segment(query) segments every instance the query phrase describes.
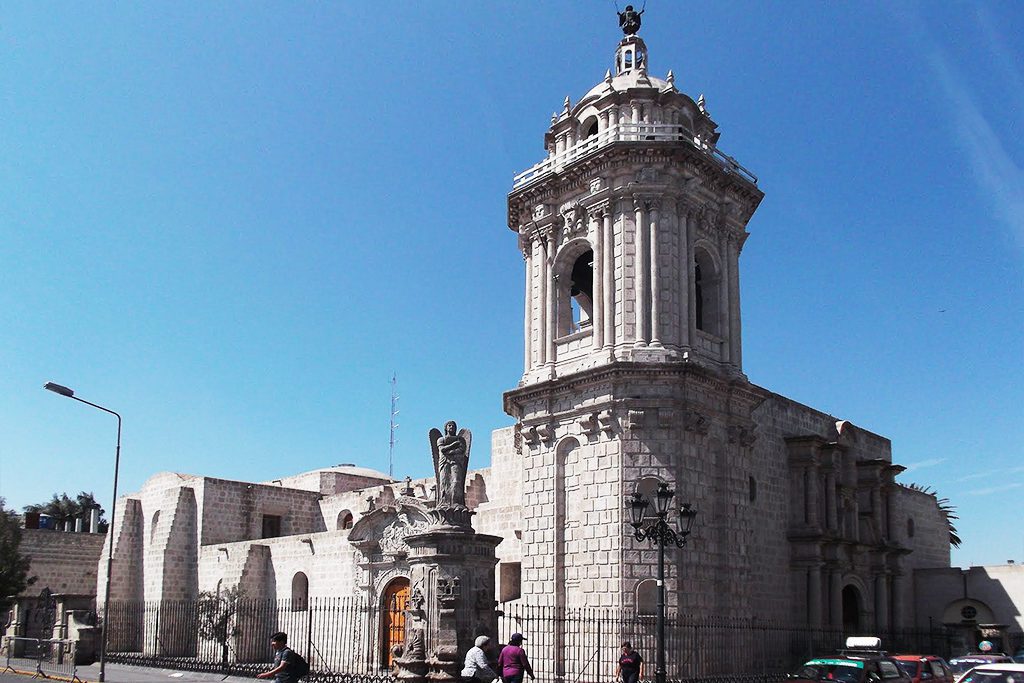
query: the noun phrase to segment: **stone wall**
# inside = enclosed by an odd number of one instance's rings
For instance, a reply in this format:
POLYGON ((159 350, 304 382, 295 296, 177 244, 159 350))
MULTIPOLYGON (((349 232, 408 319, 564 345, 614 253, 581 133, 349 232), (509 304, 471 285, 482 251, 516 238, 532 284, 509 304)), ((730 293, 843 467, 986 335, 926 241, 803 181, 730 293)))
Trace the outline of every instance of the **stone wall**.
POLYGON ((223 544, 239 541, 260 539, 263 535, 263 515, 277 516, 281 518, 280 536, 320 532, 326 529, 318 503, 321 494, 317 491, 300 490, 279 486, 209 478, 203 478, 203 503, 201 541, 203 545, 223 544))
POLYGON ((950 565, 950 550, 948 525, 945 517, 939 508, 934 494, 917 491, 901 486, 896 491, 891 528, 894 540, 913 550, 905 562, 908 569, 931 568, 942 567, 947 569, 950 565))
POLYGON ((20 553, 31 558, 29 576, 35 576, 37 581, 20 595, 25 596, 36 595, 45 588, 52 593, 96 596, 98 563, 103 551, 106 534, 70 533, 44 529, 23 529, 20 553))
POLYGON ((472 508, 477 512, 472 521, 475 530, 480 533, 501 536, 504 540, 496 548, 497 563, 496 574, 497 596, 499 600, 516 599, 522 593, 521 571, 522 551, 521 542, 524 526, 522 501, 523 479, 522 461, 516 449, 516 435, 513 426, 492 431, 491 438, 491 467, 469 472, 468 481, 473 482, 479 476, 484 483, 483 495, 475 491, 472 508))

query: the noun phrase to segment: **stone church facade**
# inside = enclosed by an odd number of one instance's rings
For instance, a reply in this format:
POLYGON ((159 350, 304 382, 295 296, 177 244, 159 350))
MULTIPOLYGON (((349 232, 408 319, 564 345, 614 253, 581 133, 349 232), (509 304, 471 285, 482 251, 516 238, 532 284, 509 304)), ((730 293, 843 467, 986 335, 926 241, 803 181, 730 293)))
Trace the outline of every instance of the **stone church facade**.
MULTIPOLYGON (((688 548, 669 551, 668 607, 690 615, 783 620, 798 625, 864 632, 912 625, 915 569, 949 566, 948 525, 933 496, 898 485, 889 439, 750 383, 743 371, 739 271, 749 223, 763 195, 754 176, 717 147, 720 134, 703 101, 681 93, 670 70, 664 79, 651 75, 645 42, 633 33, 618 43, 613 70, 574 105, 568 98, 543 137, 548 157, 516 177, 508 201, 508 223, 525 263, 523 376, 503 401, 514 424, 492 433, 490 467, 470 471, 465 492, 476 532, 498 537, 494 601, 563 607, 599 607, 649 613, 654 599, 655 552, 632 537, 627 500, 636 489, 649 494, 662 481, 699 512, 688 548)), ((379 472, 345 464, 260 484, 173 473, 159 473, 117 504, 111 600, 178 600, 236 585, 255 598, 302 600, 353 595, 378 604, 410 588, 407 537, 430 526, 422 505, 432 497, 432 480, 396 482, 379 472)), ((106 578, 106 554, 99 563, 99 596, 106 578)))

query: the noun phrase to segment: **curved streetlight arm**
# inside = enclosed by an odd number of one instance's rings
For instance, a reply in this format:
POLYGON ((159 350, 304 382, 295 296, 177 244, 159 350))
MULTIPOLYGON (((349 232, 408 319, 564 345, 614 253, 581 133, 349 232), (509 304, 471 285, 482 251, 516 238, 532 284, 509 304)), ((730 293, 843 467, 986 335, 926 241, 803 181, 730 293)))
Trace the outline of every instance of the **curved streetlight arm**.
POLYGON ((99 660, 100 668, 98 679, 101 683, 105 682, 105 668, 109 629, 109 610, 114 537, 114 527, 116 510, 121 442, 122 419, 120 414, 110 409, 75 396, 73 391, 67 387, 48 381, 44 386, 45 389, 80 402, 115 416, 117 420, 117 434, 113 488, 113 492, 108 529, 108 554, 105 583, 105 589, 103 609, 103 630, 101 638, 100 656, 99 660))

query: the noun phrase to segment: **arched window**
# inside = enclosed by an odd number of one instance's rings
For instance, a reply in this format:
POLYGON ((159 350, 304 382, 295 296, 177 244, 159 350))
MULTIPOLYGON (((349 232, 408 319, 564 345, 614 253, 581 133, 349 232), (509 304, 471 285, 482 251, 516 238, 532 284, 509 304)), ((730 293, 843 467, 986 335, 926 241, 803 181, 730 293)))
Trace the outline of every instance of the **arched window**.
POLYGON ((636 604, 636 611, 637 615, 657 615, 657 601, 658 596, 657 587, 657 581, 654 579, 646 579, 639 582, 636 586, 635 592, 636 604))
POLYGON ((308 577, 302 572, 298 572, 293 576, 291 590, 291 597, 292 611, 304 611, 308 610, 308 577))
POLYGON ((907 535, 909 538, 913 538, 915 534, 915 523, 913 518, 907 518, 907 535))
POLYGON ((584 140, 597 135, 599 126, 598 125, 598 120, 596 116, 590 116, 580 125, 581 134, 580 138, 584 140))
POLYGON ((160 511, 158 510, 153 514, 151 522, 150 537, 150 543, 154 543, 156 531, 159 523, 160 517, 160 511))
POLYGON ((352 528, 354 520, 353 515, 349 510, 343 510, 338 514, 337 521, 337 530, 347 530, 352 528))
POLYGON ((697 329, 716 336, 720 336, 719 285, 719 275, 715 262, 710 254, 701 248, 695 252, 694 288, 695 314, 695 322, 697 329))
POLYGON ((755 502, 757 497, 757 482, 755 478, 751 475, 749 478, 749 502, 755 502))

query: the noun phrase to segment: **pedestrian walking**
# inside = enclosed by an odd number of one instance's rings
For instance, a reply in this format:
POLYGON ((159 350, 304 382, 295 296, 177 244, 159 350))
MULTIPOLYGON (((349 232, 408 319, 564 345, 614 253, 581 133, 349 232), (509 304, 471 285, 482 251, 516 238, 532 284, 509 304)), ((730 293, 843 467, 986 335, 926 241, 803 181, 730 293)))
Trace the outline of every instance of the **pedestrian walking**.
POLYGON ((461 675, 464 683, 491 683, 499 676, 491 667, 488 661, 486 652, 490 644, 490 638, 484 635, 476 637, 474 646, 466 654, 464 665, 461 675))
POLYGON ((527 639, 520 633, 515 633, 510 637, 509 644, 502 649, 497 662, 503 683, 522 683, 524 674, 528 674, 531 680, 535 680, 535 676, 524 649, 520 646, 527 639))
POLYGON ((622 643, 621 651, 616 668, 615 677, 625 683, 637 683, 642 678, 643 664, 643 660, 639 653, 633 650, 631 643, 628 641, 622 643))
POLYGON ((287 635, 283 632, 278 632, 271 635, 270 643, 275 655, 272 670, 257 674, 257 678, 264 679, 273 678, 276 683, 299 683, 300 679, 309 673, 309 666, 306 660, 292 650, 287 645, 287 635))

